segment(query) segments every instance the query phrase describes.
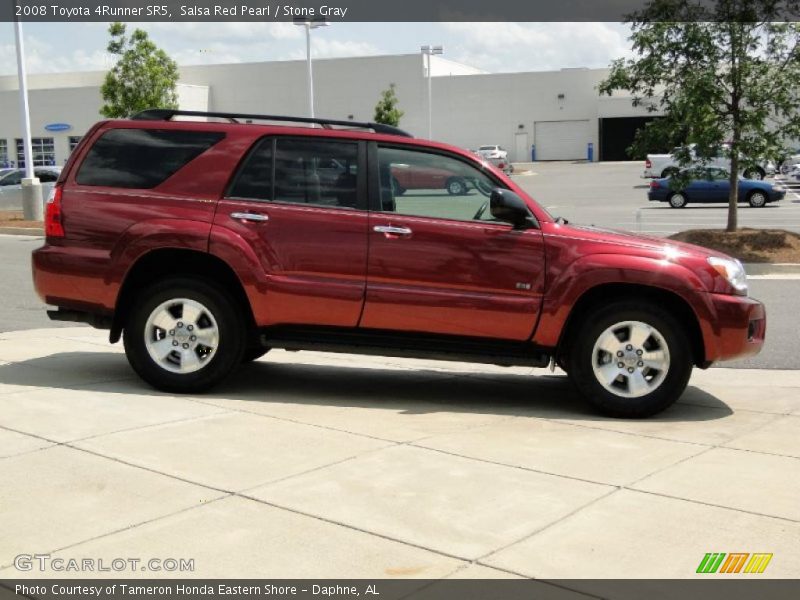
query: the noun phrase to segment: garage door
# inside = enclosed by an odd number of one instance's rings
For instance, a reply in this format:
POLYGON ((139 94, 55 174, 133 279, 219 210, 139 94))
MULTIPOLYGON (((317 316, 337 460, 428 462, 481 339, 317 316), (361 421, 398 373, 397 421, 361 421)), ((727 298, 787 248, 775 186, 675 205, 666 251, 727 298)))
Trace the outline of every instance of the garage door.
POLYGON ((587 144, 592 141, 591 129, 589 120, 572 120, 568 121, 544 121, 535 123, 535 134, 536 160, 568 160, 587 159, 587 144))

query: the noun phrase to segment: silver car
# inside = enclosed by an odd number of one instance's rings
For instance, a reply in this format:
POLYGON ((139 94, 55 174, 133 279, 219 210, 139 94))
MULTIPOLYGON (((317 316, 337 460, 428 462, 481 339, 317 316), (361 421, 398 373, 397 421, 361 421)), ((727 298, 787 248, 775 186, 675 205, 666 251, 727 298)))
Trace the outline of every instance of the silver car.
MULTIPOLYGON (((25 175, 24 169, 13 168, 0 169, 0 210, 12 210, 17 211, 22 210, 22 187, 21 182, 25 175)), ((39 178, 42 185, 42 191, 43 199, 47 199, 51 190, 58 178, 61 172, 61 167, 55 166, 50 166, 46 167, 34 167, 34 175, 39 178)))

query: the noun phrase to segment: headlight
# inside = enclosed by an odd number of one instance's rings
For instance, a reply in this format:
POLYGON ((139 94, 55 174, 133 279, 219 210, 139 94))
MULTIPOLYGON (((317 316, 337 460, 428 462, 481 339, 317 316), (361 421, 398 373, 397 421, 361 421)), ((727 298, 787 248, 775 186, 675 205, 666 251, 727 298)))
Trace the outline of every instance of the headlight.
POLYGON ((708 257, 707 260, 710 265, 734 287, 737 291, 747 293, 747 287, 746 274, 743 266, 739 260, 726 258, 714 257, 708 257))

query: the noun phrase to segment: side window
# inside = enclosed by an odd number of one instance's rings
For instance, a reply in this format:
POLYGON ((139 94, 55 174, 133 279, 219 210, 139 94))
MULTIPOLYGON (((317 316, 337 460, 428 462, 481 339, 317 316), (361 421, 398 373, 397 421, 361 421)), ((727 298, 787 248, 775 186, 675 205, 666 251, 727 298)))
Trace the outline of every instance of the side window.
POLYGON ((454 158, 422 151, 407 150, 381 146, 378 151, 381 191, 381 207, 383 211, 416 216, 472 221, 477 220, 493 221, 488 206, 489 196, 496 183, 488 176, 473 166, 454 158))
POLYGON ((272 200, 273 139, 265 139, 260 141, 247 157, 245 163, 236 177, 228 195, 230 197, 258 200, 272 200))
POLYGON ((0 181, 0 185, 5 186, 11 186, 20 184, 24 174, 24 172, 20 170, 15 170, 9 174, 0 181))
POLYGON ((356 208, 358 204, 358 176, 357 172, 358 152, 358 144, 350 142, 277 138, 275 153, 274 184, 274 200, 284 202, 327 206, 356 208))
POLYGON ((223 133, 179 130, 114 129, 105 133, 94 143, 80 167, 76 180, 80 185, 147 189, 159 185, 185 165, 225 137, 223 133))

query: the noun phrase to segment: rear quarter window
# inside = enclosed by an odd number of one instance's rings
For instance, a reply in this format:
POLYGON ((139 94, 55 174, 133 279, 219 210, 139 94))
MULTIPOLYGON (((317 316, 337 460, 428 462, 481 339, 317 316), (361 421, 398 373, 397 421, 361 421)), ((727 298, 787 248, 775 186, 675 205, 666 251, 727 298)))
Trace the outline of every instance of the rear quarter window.
POLYGON ((127 188, 152 188, 160 184, 192 160, 221 140, 226 134, 219 132, 185 131, 181 130, 113 129, 105 133, 94 143, 80 167, 76 179, 79 185, 127 188))

